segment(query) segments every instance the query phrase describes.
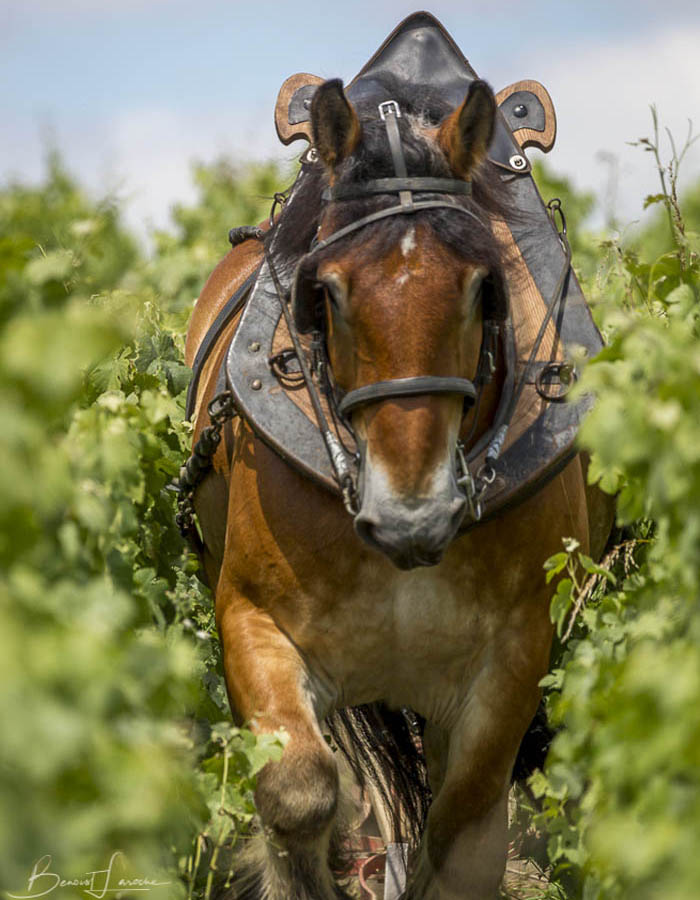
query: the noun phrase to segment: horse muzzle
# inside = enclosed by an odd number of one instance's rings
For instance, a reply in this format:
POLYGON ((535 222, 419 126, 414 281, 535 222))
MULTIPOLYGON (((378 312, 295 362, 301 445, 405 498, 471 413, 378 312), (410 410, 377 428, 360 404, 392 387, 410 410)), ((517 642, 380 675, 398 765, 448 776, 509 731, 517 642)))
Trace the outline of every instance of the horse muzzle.
POLYGON ((452 472, 448 470, 433 479, 434 488, 428 495, 405 498, 388 489, 386 478, 379 472, 365 472, 360 510, 354 520, 355 531, 365 543, 386 555, 398 568, 406 570, 421 566, 437 565, 457 533, 466 511, 466 500, 456 483, 452 472))

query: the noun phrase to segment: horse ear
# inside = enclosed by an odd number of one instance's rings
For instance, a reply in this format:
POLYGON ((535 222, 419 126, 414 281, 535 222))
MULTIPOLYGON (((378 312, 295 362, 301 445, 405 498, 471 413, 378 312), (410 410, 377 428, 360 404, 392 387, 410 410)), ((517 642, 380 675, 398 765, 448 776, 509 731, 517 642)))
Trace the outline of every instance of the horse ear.
POLYGON ((361 136, 361 127, 356 112, 345 96, 342 80, 332 79, 321 84, 314 94, 311 106, 311 121, 314 146, 325 165, 332 171, 338 166, 353 152, 361 136))
POLYGON ((445 154, 454 172, 463 178, 468 178, 474 170, 485 158, 493 135, 497 107, 493 92, 487 82, 476 80, 471 83, 466 97, 462 104, 441 123, 438 134, 438 143, 445 154))

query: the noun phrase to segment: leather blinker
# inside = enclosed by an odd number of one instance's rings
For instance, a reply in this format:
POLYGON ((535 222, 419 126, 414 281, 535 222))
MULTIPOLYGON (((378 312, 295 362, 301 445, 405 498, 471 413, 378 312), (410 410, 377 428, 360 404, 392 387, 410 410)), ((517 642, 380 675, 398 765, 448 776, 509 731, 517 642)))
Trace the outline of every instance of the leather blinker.
POLYGON ((295 325, 300 333, 305 334, 318 329, 323 317, 323 294, 316 279, 316 260, 305 255, 297 266, 292 280, 291 293, 291 310, 295 325))

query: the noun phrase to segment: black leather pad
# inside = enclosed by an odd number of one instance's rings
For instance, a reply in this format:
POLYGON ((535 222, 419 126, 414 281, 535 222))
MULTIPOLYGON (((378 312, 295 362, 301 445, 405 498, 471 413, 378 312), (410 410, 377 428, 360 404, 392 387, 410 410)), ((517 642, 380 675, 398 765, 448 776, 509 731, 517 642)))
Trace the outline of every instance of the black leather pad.
MULTIPOLYGON (((430 96, 436 98, 435 112, 442 111, 445 103, 454 109, 462 103, 470 85, 478 76, 451 37, 438 20, 428 13, 420 12, 408 17, 392 32, 379 49, 345 89, 350 102, 370 101, 377 104, 390 99, 407 102, 419 92, 427 113, 431 113, 430 96), (392 96, 385 85, 386 75, 394 85, 398 81, 400 96, 392 96)), ((530 165, 513 136, 505 118, 499 114, 489 152, 489 159, 498 166, 515 173, 530 172, 530 165)), ((316 86, 303 86, 296 91, 289 104, 289 121, 295 124, 309 119, 309 113, 304 104, 314 93, 316 86)), ((518 122, 520 128, 526 123, 518 122)))

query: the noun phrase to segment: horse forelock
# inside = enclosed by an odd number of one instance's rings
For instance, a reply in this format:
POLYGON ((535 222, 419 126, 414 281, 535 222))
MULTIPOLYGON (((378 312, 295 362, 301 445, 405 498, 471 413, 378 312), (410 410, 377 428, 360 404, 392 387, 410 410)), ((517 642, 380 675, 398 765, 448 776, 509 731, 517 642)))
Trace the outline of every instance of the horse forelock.
MULTIPOLYGON (((453 199, 472 213, 474 217, 457 214, 449 210, 434 209, 411 215, 412 224, 426 223, 435 232, 435 236, 464 259, 484 266, 501 278, 507 261, 505 249, 493 232, 491 225, 494 220, 514 217, 514 202, 509 184, 502 181, 495 167, 487 162, 476 168, 472 178, 472 196, 453 199)), ((325 219, 337 230, 372 212, 396 205, 397 195, 389 194, 333 202, 331 211, 321 195, 329 183, 329 174, 320 163, 303 182, 290 209, 284 211, 275 230, 275 247, 281 263, 291 269, 309 249, 320 223, 325 219)), ((447 160, 436 139, 438 122, 451 111, 448 105, 440 106, 432 97, 429 111, 418 95, 408 103, 408 108, 398 121, 408 176, 455 178, 447 160)), ((378 116, 376 105, 364 102, 356 106, 362 128, 362 136, 355 151, 334 173, 334 184, 348 187, 378 178, 392 177, 395 173, 384 124, 378 116)), ((342 240, 343 249, 373 246, 374 252, 381 254, 397 243, 406 229, 404 216, 396 216, 364 228, 342 240)), ((335 252, 332 247, 316 256, 318 262, 335 252)))

